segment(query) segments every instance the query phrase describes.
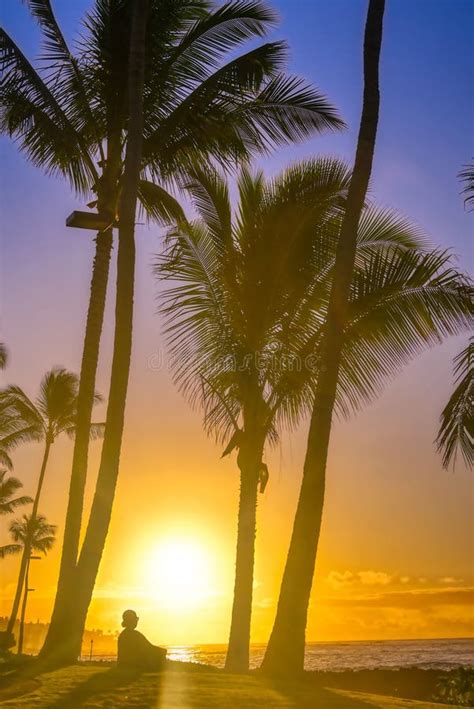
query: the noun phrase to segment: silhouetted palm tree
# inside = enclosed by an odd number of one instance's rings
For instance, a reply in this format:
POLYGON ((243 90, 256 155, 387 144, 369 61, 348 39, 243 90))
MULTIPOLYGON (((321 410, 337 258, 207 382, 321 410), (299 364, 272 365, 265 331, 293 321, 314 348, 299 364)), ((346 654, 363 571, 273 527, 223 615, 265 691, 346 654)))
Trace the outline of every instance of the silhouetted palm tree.
MULTIPOLYGON (((286 55, 286 44, 279 42, 266 43, 224 63, 225 56, 248 39, 263 36, 275 21, 275 15, 262 1, 240 0, 217 7, 206 0, 151 0, 147 37, 147 60, 145 76, 145 135, 139 195, 142 207, 150 218, 160 221, 181 215, 180 206, 167 190, 196 160, 205 163, 213 158, 226 164, 284 143, 300 139, 325 128, 337 128, 344 125, 324 97, 300 80, 282 73, 286 55)), ((0 64, 5 76, 0 103, 0 129, 15 138, 32 162, 52 174, 62 174, 79 194, 95 193, 93 202, 106 224, 97 236, 81 371, 76 437, 58 590, 59 595, 77 559, 87 467, 89 432, 111 250, 127 137, 127 69, 131 2, 127 0, 97 1, 85 20, 85 31, 75 55, 71 52, 56 21, 49 0, 27 0, 31 11, 42 27, 45 43, 37 71, 7 34, 0 30, 0 64)))
POLYGON ((36 551, 46 555, 53 545, 56 537, 56 526, 49 524, 44 516, 37 513, 36 517, 24 515, 21 520, 15 520, 10 524, 9 531, 14 543, 0 547, 0 559, 5 556, 20 553, 23 549, 23 555, 28 549, 28 555, 26 567, 26 572, 23 576, 20 571, 17 585, 16 596, 24 594, 19 633, 18 652, 22 652, 23 640, 24 622, 28 592, 28 581, 31 552, 36 551))
POLYGON ((450 267, 449 258, 444 253, 414 254, 409 252, 377 255, 365 286, 361 287, 357 273, 356 244, 357 226, 360 222, 373 159, 379 104, 378 71, 384 7, 384 0, 370 0, 367 19, 364 52, 365 83, 363 109, 354 170, 348 194, 346 211, 339 237, 331 292, 320 350, 319 369, 312 412, 302 484, 279 598, 276 618, 262 667, 268 672, 282 674, 303 671, 306 622, 317 551, 324 501, 326 463, 332 418, 339 391, 348 388, 349 393, 359 387, 357 370, 350 365, 344 373, 345 351, 359 356, 365 381, 363 401, 367 394, 371 396, 386 376, 395 373, 404 362, 425 347, 439 342, 442 337, 458 332, 472 324, 472 302, 468 282, 450 267), (351 287, 366 293, 367 323, 375 325, 375 334, 366 341, 362 349, 358 340, 348 346, 347 337, 351 329, 351 287), (370 291, 379 285, 386 298, 384 309, 372 309, 370 291), (400 294, 393 298, 390 292, 398 280, 400 294))
MULTIPOLYGON (((14 419, 16 418, 30 439, 44 442, 44 450, 31 517, 32 523, 36 518, 51 448, 58 436, 64 433, 72 437, 75 433, 78 393, 78 376, 62 368, 55 367, 46 374, 41 381, 39 395, 33 402, 19 386, 10 385, 0 391, 0 410, 6 411, 14 419)), ((30 552, 27 543, 24 549, 20 571, 20 581, 14 601, 7 631, 11 633, 17 616, 22 586, 30 552)), ((101 435, 103 431, 103 424, 92 424, 90 428, 90 436, 94 438, 101 435)), ((95 401, 100 400, 100 396, 96 394, 95 401)))
POLYGON ((134 0, 130 41, 128 138, 122 188, 118 210, 119 218, 119 238, 114 346, 110 390, 104 439, 95 495, 84 541, 71 587, 71 597, 67 600, 71 609, 68 625, 59 628, 55 636, 51 633, 41 653, 46 656, 50 645, 49 657, 64 662, 69 658, 76 658, 79 653, 88 609, 103 551, 110 521, 119 466, 132 343, 135 257, 135 221, 143 143, 143 116, 146 32, 149 13, 149 0, 134 0))
POLYGON ((29 504, 33 501, 31 497, 24 495, 20 495, 18 498, 13 496, 24 486, 19 479, 11 476, 7 477, 8 473, 6 470, 0 470, 0 516, 14 512, 17 507, 29 504))
MULTIPOLYGON (((213 172, 197 172, 188 187, 201 220, 180 226, 168 235, 168 248, 156 268, 158 275, 172 282, 163 294, 168 336, 176 380, 192 403, 200 401, 204 408, 206 428, 228 444, 223 454, 237 448, 241 480, 234 607, 227 665, 233 669, 244 669, 248 660, 257 492, 267 473, 263 458, 264 441, 276 441, 279 425, 295 426, 301 413, 311 408, 335 254, 349 176, 348 168, 340 161, 321 159, 295 165, 271 182, 243 171, 238 184, 240 199, 236 215, 232 214, 227 184, 213 172)), ((414 227, 391 211, 367 208, 359 225, 356 271, 351 290, 350 325, 347 332, 337 404, 343 415, 378 393, 384 379, 425 344, 420 337, 406 345, 406 328, 419 329, 430 303, 439 301, 445 319, 454 290, 463 282, 461 276, 450 271, 447 254, 419 251, 426 244, 414 227), (397 312, 405 307, 415 307, 414 320, 403 320, 397 312)), ((456 305, 455 312, 462 311, 463 305, 456 305)))
MULTIPOLYGON (((13 543, 0 548, 0 559, 9 554, 15 554, 28 547, 30 552, 34 551, 46 554, 52 547, 55 541, 56 526, 49 524, 43 515, 37 514, 35 518, 31 515, 25 515, 19 520, 12 521, 9 527, 10 535, 12 537, 13 543)), ((18 585, 21 581, 20 576, 19 576, 18 585)))
POLYGON ((455 364, 454 372, 457 385, 441 415, 441 424, 437 439, 438 450, 443 454, 443 465, 447 468, 451 462, 455 463, 457 451, 460 450, 467 466, 472 467, 474 460, 474 338, 471 338, 466 348, 459 353, 454 360, 455 364))
POLYGON ((288 292, 282 291, 285 272, 291 260, 304 269, 308 242, 312 240, 313 225, 318 216, 327 215, 343 192, 347 176, 347 168, 339 161, 321 160, 295 166, 273 181, 265 181, 261 173, 253 175, 244 169, 238 183, 240 200, 237 214, 233 218, 228 188, 222 177, 210 170, 196 171, 188 187, 201 218, 200 222, 181 224, 169 237, 169 249, 157 269, 161 276, 178 282, 164 294, 169 337, 178 380, 191 399, 202 398, 205 409, 205 422, 208 429, 215 431, 220 442, 229 441, 225 454, 237 448, 241 482, 234 603, 227 666, 234 669, 247 667, 252 594, 257 497, 259 481, 264 473, 263 451, 266 438, 276 438, 275 418, 288 401, 286 414, 292 418, 291 390, 287 392, 276 409, 270 410, 277 388, 277 377, 271 366, 273 356, 285 359, 287 342, 279 339, 281 321, 288 309, 288 299, 296 300, 301 281, 295 280, 288 292), (272 348, 278 343, 277 354, 272 348))
POLYGON ((302 671, 304 662, 305 631, 323 508, 326 466, 332 420, 342 355, 350 289, 355 258, 358 223, 362 212, 371 173, 379 115, 379 63, 385 0, 369 0, 364 41, 364 91, 362 113, 354 169, 349 190, 346 212, 339 239, 327 321, 322 349, 321 370, 315 395, 302 483, 293 530, 278 603, 277 614, 262 666, 267 671, 274 673, 302 671))

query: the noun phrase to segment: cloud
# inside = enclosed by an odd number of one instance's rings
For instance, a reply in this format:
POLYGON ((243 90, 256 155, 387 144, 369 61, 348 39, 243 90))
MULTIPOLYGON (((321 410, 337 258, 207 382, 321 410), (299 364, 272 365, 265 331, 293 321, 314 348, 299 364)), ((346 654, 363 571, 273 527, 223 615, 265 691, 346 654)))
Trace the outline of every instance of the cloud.
POLYGON ((361 583, 365 585, 388 585, 392 580, 392 576, 384 572, 368 571, 362 571, 357 574, 361 583))
POLYGON ((324 603, 331 606, 342 607, 367 607, 374 608, 425 609, 436 606, 472 606, 474 602, 474 588, 447 588, 445 589, 422 589, 410 591, 392 592, 365 597, 361 596, 357 597, 334 598, 326 599, 324 603))
POLYGON ((335 588, 341 588, 350 584, 353 582, 355 577, 353 573, 349 571, 341 572, 335 571, 331 571, 328 575, 327 580, 329 584, 335 588))
POLYGON ((327 579, 328 582, 333 588, 338 589, 346 587, 350 585, 358 584, 367 585, 387 585, 391 583, 394 577, 382 571, 376 571, 370 570, 360 571, 356 573, 347 570, 343 572, 332 571, 328 574, 327 579))

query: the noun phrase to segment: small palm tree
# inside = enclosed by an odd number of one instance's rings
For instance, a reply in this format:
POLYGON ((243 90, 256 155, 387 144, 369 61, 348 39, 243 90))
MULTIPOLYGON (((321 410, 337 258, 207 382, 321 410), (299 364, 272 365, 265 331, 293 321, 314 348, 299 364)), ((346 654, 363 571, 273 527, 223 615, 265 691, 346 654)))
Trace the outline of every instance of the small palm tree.
MULTIPOLYGON (((23 550, 23 555, 27 553, 26 571, 24 575, 20 572, 18 578, 16 594, 23 597, 18 646, 18 653, 22 652, 23 644, 24 623, 29 587, 29 567, 32 552, 38 552, 46 555, 53 545, 56 537, 56 526, 49 524, 44 516, 38 515, 24 515, 21 520, 14 520, 10 525, 9 530, 13 543, 0 548, 0 559, 5 556, 19 553, 23 550)), ((11 630, 7 629, 3 637, 11 638, 11 630)), ((14 642, 13 638, 8 644, 8 647, 14 642)))
POLYGON ((19 479, 11 476, 7 477, 7 470, 0 470, 0 515, 12 514, 17 507, 29 504, 34 500, 28 496, 22 495, 18 497, 14 497, 15 493, 23 487, 23 485, 19 479))
MULTIPOLYGON (((78 388, 78 375, 56 366, 46 374, 41 381, 39 395, 33 402, 19 386, 9 385, 0 392, 0 410, 19 422, 19 427, 31 440, 44 441, 44 449, 31 516, 32 524, 36 518, 51 449, 58 436, 64 433, 72 437, 75 432, 77 412, 78 388)), ((14 600, 11 614, 7 628, 7 633, 12 631, 17 615, 30 551, 27 542, 24 548, 20 573, 20 580, 14 600)), ((103 434, 103 424, 92 424, 90 430, 90 437, 95 438, 103 434)), ((95 402, 102 398, 96 393, 95 402)))
POLYGON ((451 462, 455 463, 457 451, 460 450, 466 464, 471 468, 474 462, 474 338, 471 338, 466 347, 455 358, 454 374, 457 385, 441 415, 441 424, 437 439, 438 450, 442 453, 443 466, 447 468, 451 462))
MULTIPOLYGON (((30 553, 34 551, 46 554, 52 547, 55 541, 56 526, 49 524, 43 515, 37 514, 35 518, 31 515, 25 515, 19 520, 12 521, 9 528, 10 533, 13 543, 0 548, 0 559, 9 554, 15 554, 28 547, 30 553)), ((20 594, 23 587, 20 575, 17 583, 20 585, 20 594)))

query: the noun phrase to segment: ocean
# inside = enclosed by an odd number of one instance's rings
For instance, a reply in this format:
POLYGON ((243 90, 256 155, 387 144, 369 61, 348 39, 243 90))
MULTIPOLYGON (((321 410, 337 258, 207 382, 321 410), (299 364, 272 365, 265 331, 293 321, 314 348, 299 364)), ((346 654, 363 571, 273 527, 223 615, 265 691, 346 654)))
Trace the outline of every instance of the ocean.
MULTIPOLYGON (((472 639, 446 639, 424 640, 344 642, 317 642, 306 645, 305 670, 335 671, 373 669, 389 669, 412 668, 446 670, 461 666, 474 667, 474 638, 472 639)), ((168 646, 168 658, 172 660, 200 663, 218 667, 224 667, 226 645, 198 645, 186 646, 168 646)), ((250 667, 258 667, 263 657, 265 645, 253 644, 250 651, 250 667)), ((94 660, 111 660, 116 658, 108 656, 93 656, 94 660)), ((84 655, 83 659, 90 659, 84 655)))

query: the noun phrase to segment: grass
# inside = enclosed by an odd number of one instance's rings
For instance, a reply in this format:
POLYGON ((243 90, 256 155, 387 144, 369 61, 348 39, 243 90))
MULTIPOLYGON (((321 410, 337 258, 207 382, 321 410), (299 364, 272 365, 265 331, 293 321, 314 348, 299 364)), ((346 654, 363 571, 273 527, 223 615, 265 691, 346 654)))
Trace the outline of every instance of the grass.
POLYGON ((383 709, 441 709, 439 704, 387 697, 312 686, 306 682, 278 683, 255 675, 237 676, 190 666, 183 663, 170 663, 162 673, 136 675, 120 673, 115 668, 91 666, 74 666, 41 675, 34 679, 19 681, 0 692, 0 703, 2 707, 37 709, 73 709, 79 707, 102 709, 120 708, 147 709, 254 709, 258 708, 273 709, 316 709, 369 709, 375 707, 383 709))

